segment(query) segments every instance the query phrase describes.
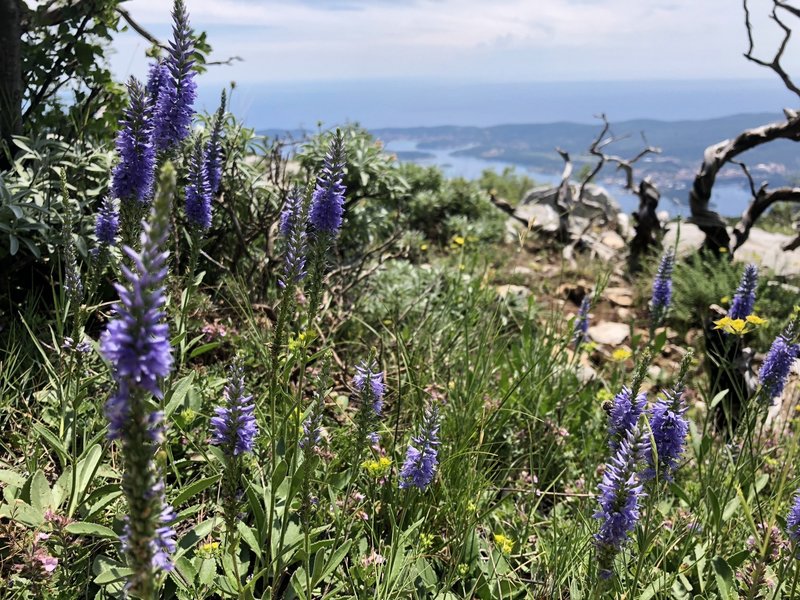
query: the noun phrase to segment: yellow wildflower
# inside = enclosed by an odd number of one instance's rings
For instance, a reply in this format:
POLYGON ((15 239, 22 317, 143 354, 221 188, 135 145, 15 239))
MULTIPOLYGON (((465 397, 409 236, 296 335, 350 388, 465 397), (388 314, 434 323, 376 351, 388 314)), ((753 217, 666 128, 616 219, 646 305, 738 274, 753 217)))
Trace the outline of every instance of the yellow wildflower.
POLYGON ((306 346, 307 338, 309 337, 305 331, 299 333, 296 337, 291 338, 288 343, 288 347, 290 352, 295 352, 306 346))
POLYGON ((716 321, 714 321, 715 329, 720 329, 728 333, 736 335, 743 335, 749 331, 746 326, 747 322, 743 319, 731 319, 728 315, 716 321))
POLYGON ((429 244, 425 243, 420 245, 420 250, 423 251, 427 251, 429 246, 427 245, 429 244))
POLYGON ((370 476, 375 478, 379 478, 387 475, 391 467, 392 460, 384 456, 376 460, 372 459, 368 459, 363 462, 361 466, 365 469, 370 476))
POLYGON ((631 350, 624 348, 617 348, 612 354, 612 358, 614 361, 621 362, 626 360, 632 356, 631 350))
POLYGON ((220 547, 220 542, 208 542, 199 545, 198 550, 199 555, 207 558, 216 555, 220 547))
POLYGON ((457 235, 452 237, 452 241, 454 245, 464 246, 466 240, 463 236, 457 235))
POLYGON ((746 318, 747 323, 757 326, 763 325, 767 323, 767 320, 760 317, 754 314, 750 314, 746 318))
POLYGON ((502 534, 494 534, 494 541, 497 548, 501 553, 507 555, 511 554, 514 545, 514 541, 510 538, 502 534))

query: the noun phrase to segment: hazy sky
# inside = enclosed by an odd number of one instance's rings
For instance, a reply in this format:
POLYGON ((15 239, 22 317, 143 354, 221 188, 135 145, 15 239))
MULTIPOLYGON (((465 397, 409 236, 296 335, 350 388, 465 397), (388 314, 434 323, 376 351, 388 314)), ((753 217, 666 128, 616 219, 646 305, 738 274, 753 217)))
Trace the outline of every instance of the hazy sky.
MULTIPOLYGON (((484 82, 509 81, 562 81, 659 79, 742 78, 770 77, 767 71, 745 61, 746 38, 740 0, 187 0, 193 27, 207 31, 217 59, 237 55, 245 60, 232 67, 216 67, 203 77, 204 83, 240 82, 313 81, 332 79, 427 79, 484 82)), ((147 43, 131 31, 118 38, 112 65, 118 77, 144 74, 147 43)), ((124 5, 140 23, 164 40, 169 36, 169 2, 165 0, 132 0, 124 5)), ((764 57, 770 57, 778 36, 773 23, 759 17, 756 42, 764 57)), ((750 0, 755 14, 767 15, 771 0, 750 0)))

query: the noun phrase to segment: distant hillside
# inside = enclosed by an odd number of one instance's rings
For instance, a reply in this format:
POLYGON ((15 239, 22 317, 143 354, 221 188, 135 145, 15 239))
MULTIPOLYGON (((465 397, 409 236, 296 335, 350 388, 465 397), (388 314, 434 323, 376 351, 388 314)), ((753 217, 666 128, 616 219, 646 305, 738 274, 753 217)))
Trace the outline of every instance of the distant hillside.
MULTIPOLYGON (((489 127, 460 127, 456 126, 376 129, 373 134, 385 141, 414 140, 417 151, 451 149, 454 156, 465 156, 514 163, 545 171, 560 170, 562 163, 554 148, 559 147, 568 151, 577 163, 591 159, 587 154, 587 149, 600 130, 600 126, 563 122, 543 124, 512 124, 489 127)), ((613 136, 623 137, 610 148, 610 152, 626 157, 633 156, 643 147, 642 134, 646 135, 647 143, 662 148, 661 155, 649 157, 642 167, 658 178, 684 182, 691 179, 707 146, 736 135, 744 129, 782 119, 780 114, 738 114, 717 119, 670 121, 643 119, 611 123, 613 136)), ((800 147, 790 141, 776 141, 742 155, 756 178, 769 180, 774 184, 782 183, 800 172, 800 147)), ((739 179, 742 175, 738 169, 729 169, 722 174, 722 179, 739 179)))

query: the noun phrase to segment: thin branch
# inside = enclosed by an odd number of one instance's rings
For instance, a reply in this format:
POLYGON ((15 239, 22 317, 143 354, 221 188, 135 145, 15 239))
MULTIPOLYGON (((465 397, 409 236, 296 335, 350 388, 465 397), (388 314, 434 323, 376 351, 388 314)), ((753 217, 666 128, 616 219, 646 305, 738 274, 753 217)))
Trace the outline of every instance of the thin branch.
POLYGON ((800 96, 800 89, 796 86, 791 77, 780 64, 791 37, 792 32, 791 28, 782 21, 777 13, 777 8, 782 8, 800 17, 800 11, 783 3, 778 0, 773 0, 774 6, 772 11, 770 17, 784 32, 784 36, 773 58, 770 62, 758 58, 753 55, 754 47, 753 29, 748 6, 748 0, 743 0, 743 6, 745 14, 745 23, 748 39, 748 50, 744 53, 744 57, 751 62, 770 69, 780 77, 787 89, 800 96))
POLYGON ((136 21, 133 18, 127 9, 117 6, 115 10, 127 23, 129 26, 141 36, 152 44, 157 46, 165 51, 169 51, 169 47, 160 41, 152 34, 145 29, 136 21))
POLYGON ((768 191, 766 182, 761 187, 735 227, 733 232, 736 239, 734 251, 737 249, 748 239, 750 231, 758 219, 770 206, 776 202, 800 202, 800 187, 783 187, 768 191))

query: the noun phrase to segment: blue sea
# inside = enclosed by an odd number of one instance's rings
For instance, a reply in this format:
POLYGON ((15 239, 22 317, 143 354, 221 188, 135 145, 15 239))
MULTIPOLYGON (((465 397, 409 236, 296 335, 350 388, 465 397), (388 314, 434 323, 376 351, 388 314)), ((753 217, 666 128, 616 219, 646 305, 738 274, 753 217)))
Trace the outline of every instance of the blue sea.
MULTIPOLYGON (((418 164, 439 166, 448 177, 479 178, 484 170, 491 169, 501 173, 505 167, 513 167, 517 172, 526 174, 538 184, 551 184, 556 185, 560 183, 560 173, 541 171, 503 161, 491 161, 475 157, 452 155, 458 149, 432 149, 425 147, 424 152, 433 156, 412 160, 418 164)), ((742 214, 752 198, 748 189, 742 185, 730 183, 718 183, 714 188, 712 195, 712 206, 720 210, 722 216, 737 216, 742 214)), ((667 211, 671 217, 689 215, 688 198, 688 187, 680 185, 669 188, 663 185, 659 187, 662 193, 659 209, 667 211)), ((638 197, 626 190, 618 183, 601 179, 597 183, 606 189, 620 205, 623 211, 629 214, 638 209, 638 197)), ((384 146, 388 152, 417 151, 416 142, 409 140, 395 140, 384 146)))
MULTIPOLYGON (((740 113, 778 112, 785 106, 793 106, 796 99, 773 79, 751 80, 643 81, 472 83, 448 81, 389 80, 282 83, 237 85, 232 94, 230 109, 248 125, 258 130, 313 130, 354 122, 370 128, 437 126, 441 125, 486 126, 513 123, 545 123, 561 121, 597 123, 596 114, 605 113, 611 121, 645 118, 668 120, 713 118, 740 113)), ((486 168, 502 169, 507 163, 451 155, 452 150, 433 151, 434 157, 418 162, 442 166, 448 175, 475 178, 486 168)), ((750 198, 746 188, 735 184, 720 184, 715 188, 713 200, 725 200, 719 203, 727 216, 740 215, 750 198)), ((683 189, 665 189, 661 206, 673 214, 686 214, 688 190, 683 189)), ((628 213, 637 207, 637 199, 614 184, 604 184, 628 213)), ((219 95, 219 88, 200 86, 198 103, 207 110, 214 111, 219 95)), ((558 173, 529 172, 532 179, 543 182, 558 182, 558 173)), ((391 146, 395 150, 414 149, 413 142, 405 146, 391 146)))

